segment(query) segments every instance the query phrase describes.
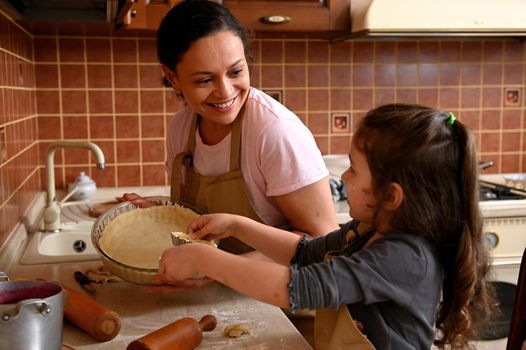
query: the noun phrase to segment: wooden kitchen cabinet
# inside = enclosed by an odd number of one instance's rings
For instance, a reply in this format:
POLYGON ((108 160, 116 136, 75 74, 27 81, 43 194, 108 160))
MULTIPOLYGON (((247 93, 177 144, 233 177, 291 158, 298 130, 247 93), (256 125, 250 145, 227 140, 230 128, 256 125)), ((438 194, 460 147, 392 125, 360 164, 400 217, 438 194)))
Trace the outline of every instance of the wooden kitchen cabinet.
POLYGON ((127 0, 119 10, 117 20, 118 25, 125 29, 153 30, 157 30, 162 19, 169 10, 171 8, 182 0, 127 0))
POLYGON ((246 28, 260 32, 348 32, 350 29, 350 19, 349 0, 289 0, 285 1, 279 0, 255 1, 243 0, 225 0, 224 3, 246 28), (288 22, 280 23, 265 23, 261 20, 272 16, 279 16, 291 18, 288 22))
MULTIPOLYGON (((258 32, 349 32, 350 22, 349 0, 269 0, 265 1, 257 0, 224 0, 223 2, 246 28, 258 32), (270 19, 283 18, 290 19, 282 23, 264 22, 264 18, 270 19)), ((128 0, 119 13, 119 22, 127 29, 135 29, 156 30, 164 16, 170 8, 182 0, 128 0)))

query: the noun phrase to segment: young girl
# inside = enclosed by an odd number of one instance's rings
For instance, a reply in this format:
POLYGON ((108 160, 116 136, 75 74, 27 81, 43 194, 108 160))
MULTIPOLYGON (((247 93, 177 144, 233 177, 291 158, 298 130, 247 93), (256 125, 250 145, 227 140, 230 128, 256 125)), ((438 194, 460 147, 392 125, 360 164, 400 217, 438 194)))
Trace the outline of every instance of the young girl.
POLYGON ((350 315, 359 323, 368 341, 377 349, 430 349, 433 343, 442 348, 447 344, 453 349, 464 349, 473 333, 474 324, 488 316, 491 298, 486 280, 490 265, 488 253, 482 243, 482 225, 478 205, 477 159, 472 133, 452 115, 425 106, 390 104, 370 111, 360 123, 352 141, 349 156, 352 164, 342 177, 348 193, 349 213, 354 220, 328 235, 310 240, 242 217, 225 214, 204 215, 191 224, 188 231, 195 238, 219 238, 234 236, 276 261, 253 261, 200 244, 191 244, 170 248, 162 254, 159 279, 168 283, 186 279, 201 273, 253 298, 292 310, 306 308, 317 309, 315 335, 316 349, 352 349, 354 324, 350 315))

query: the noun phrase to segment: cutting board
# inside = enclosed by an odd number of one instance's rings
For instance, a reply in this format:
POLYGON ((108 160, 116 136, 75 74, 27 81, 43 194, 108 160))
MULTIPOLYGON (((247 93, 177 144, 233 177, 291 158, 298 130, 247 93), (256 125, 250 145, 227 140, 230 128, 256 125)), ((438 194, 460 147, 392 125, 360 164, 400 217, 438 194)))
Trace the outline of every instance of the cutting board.
POLYGON ((118 201, 114 200, 113 201, 103 202, 95 204, 89 208, 89 214, 92 218, 93 217, 97 218, 108 210, 119 203, 118 201))

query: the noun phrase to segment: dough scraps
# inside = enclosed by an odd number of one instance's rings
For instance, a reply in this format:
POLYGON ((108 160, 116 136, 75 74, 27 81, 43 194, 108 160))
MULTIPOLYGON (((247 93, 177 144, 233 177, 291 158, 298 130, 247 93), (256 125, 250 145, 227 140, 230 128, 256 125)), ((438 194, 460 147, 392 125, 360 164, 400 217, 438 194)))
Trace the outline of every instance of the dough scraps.
POLYGON ((225 335, 232 338, 237 338, 244 334, 251 335, 252 333, 251 329, 248 326, 244 324, 233 324, 225 327, 224 332, 225 335))
POLYGON ((215 240, 210 240, 192 239, 190 235, 189 235, 184 232, 171 232, 173 243, 175 245, 179 245, 189 243, 199 243, 211 245, 215 247, 217 247, 217 241, 215 240))

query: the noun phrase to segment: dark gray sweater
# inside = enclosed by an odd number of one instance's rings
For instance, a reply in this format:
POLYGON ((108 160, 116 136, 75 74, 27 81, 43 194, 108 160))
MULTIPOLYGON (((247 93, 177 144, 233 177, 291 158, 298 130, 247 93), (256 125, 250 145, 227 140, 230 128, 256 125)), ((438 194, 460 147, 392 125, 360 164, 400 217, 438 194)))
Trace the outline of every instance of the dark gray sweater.
POLYGON ((303 239, 298 246, 295 256, 291 262, 291 280, 289 286, 289 302, 291 310, 302 309, 314 309, 328 307, 337 308, 345 303, 353 317, 364 325, 364 332, 378 350, 430 349, 435 336, 434 326, 438 304, 440 299, 443 275, 442 266, 434 249, 427 240, 410 234, 389 234, 377 240, 365 249, 348 249, 350 245, 345 240, 345 235, 350 228, 357 226, 357 221, 351 221, 332 233, 309 241, 303 239), (328 251, 337 251, 346 248, 342 254, 323 263, 323 258, 328 251))

